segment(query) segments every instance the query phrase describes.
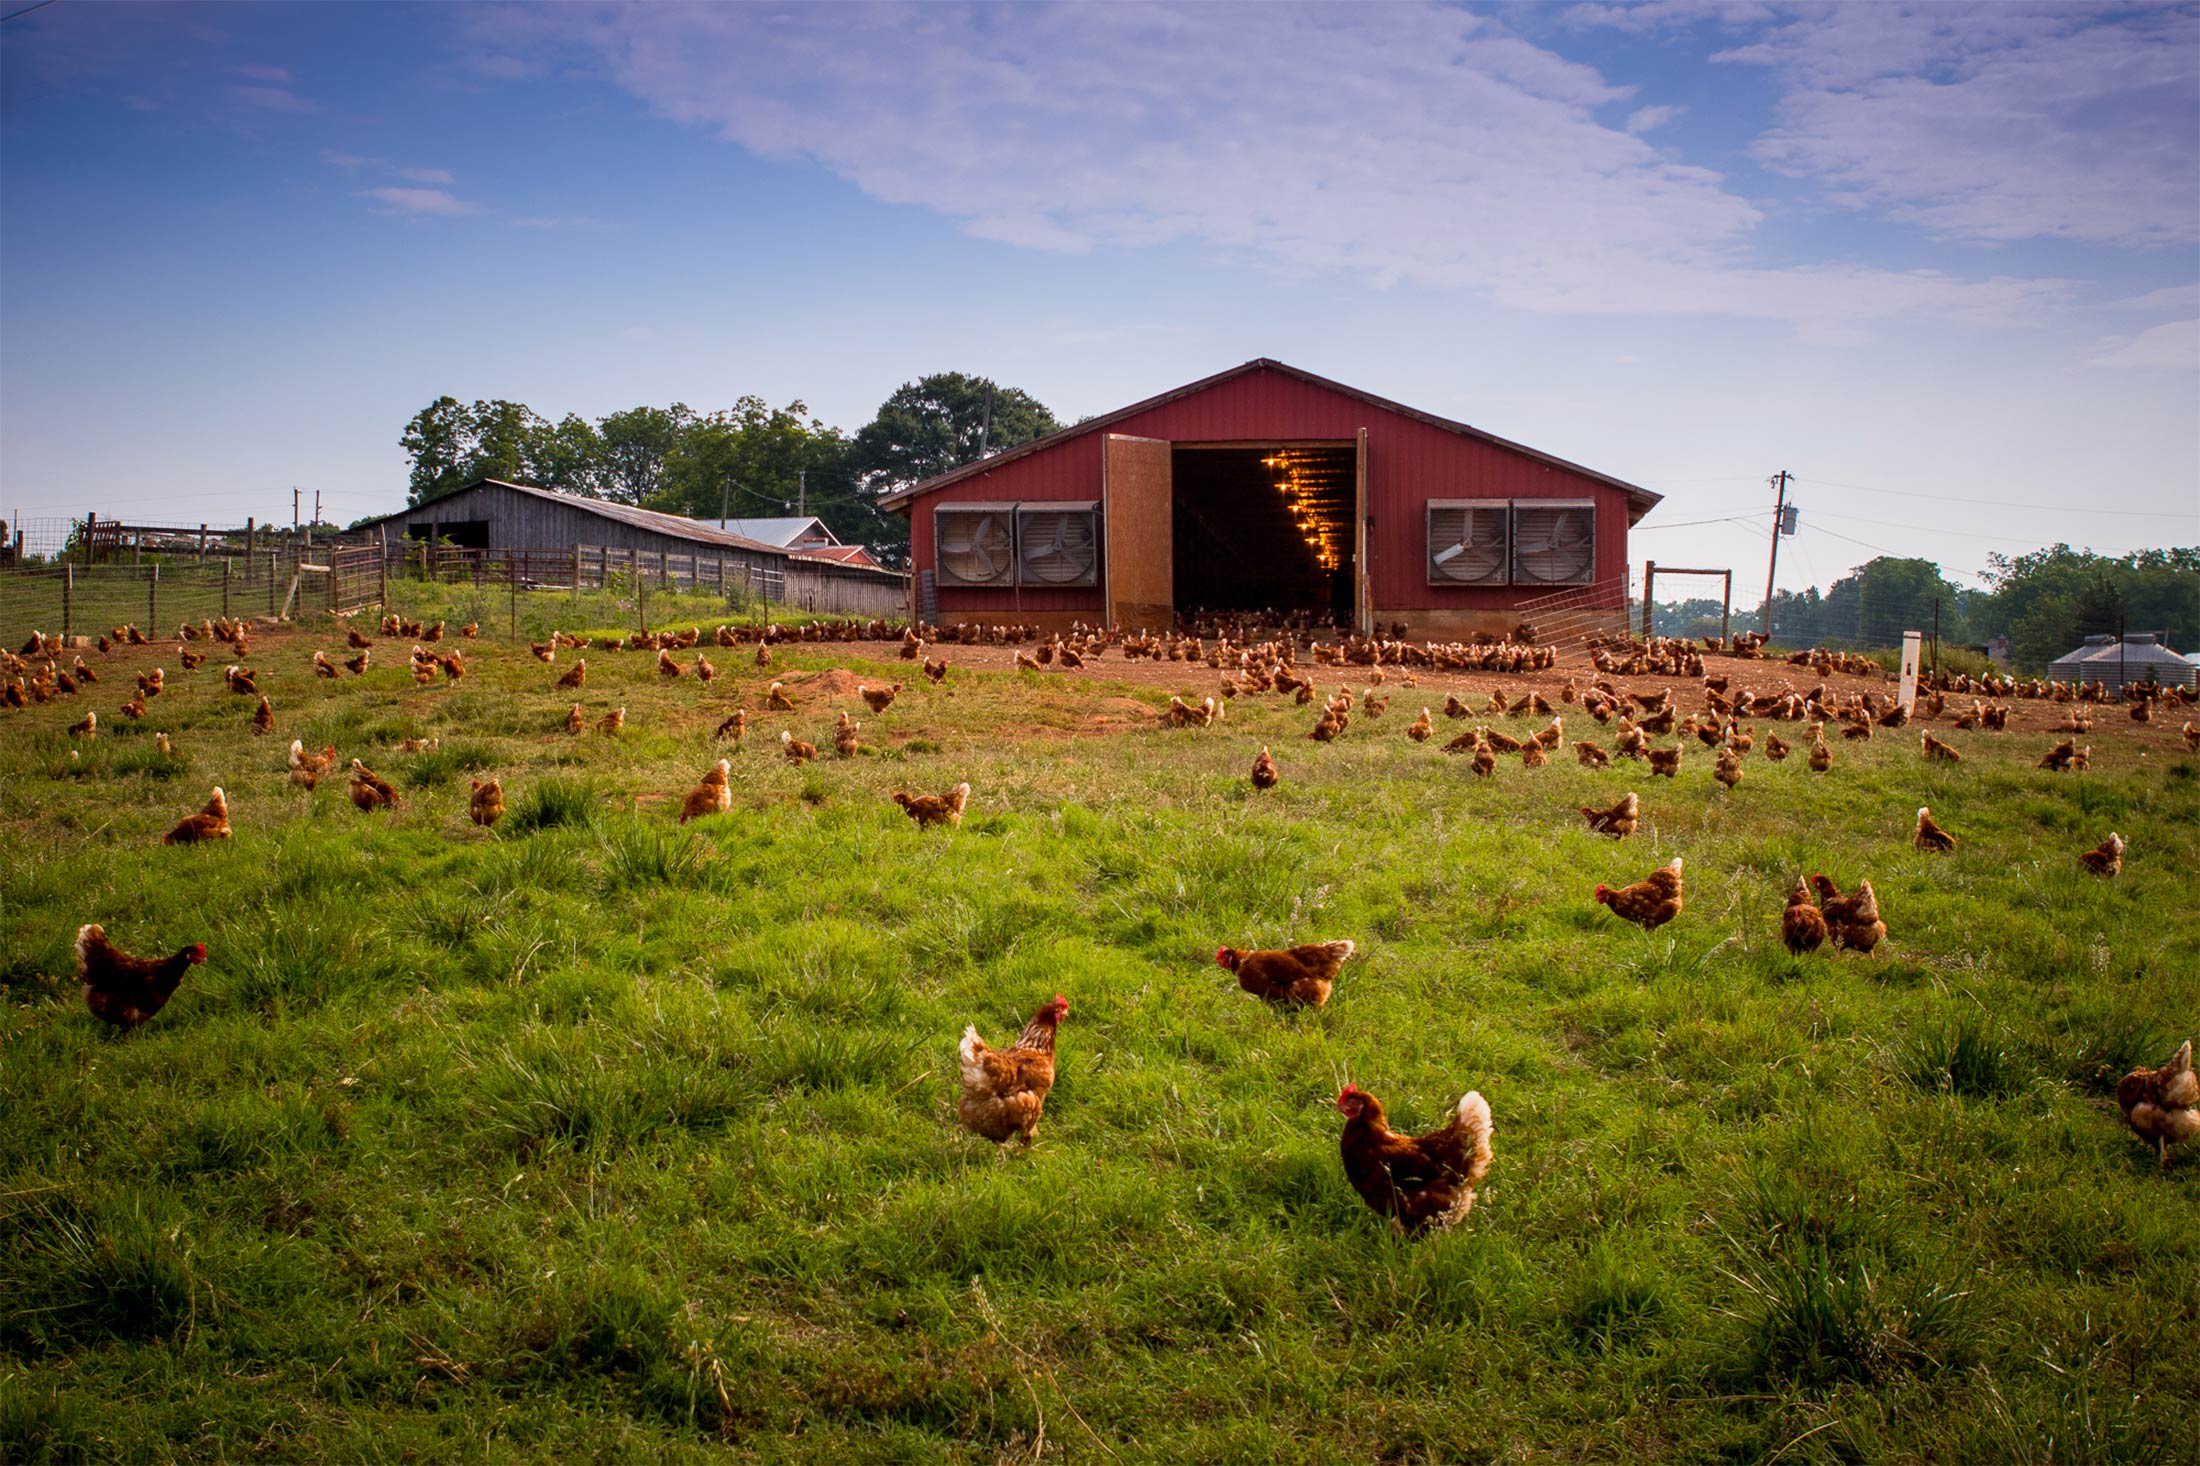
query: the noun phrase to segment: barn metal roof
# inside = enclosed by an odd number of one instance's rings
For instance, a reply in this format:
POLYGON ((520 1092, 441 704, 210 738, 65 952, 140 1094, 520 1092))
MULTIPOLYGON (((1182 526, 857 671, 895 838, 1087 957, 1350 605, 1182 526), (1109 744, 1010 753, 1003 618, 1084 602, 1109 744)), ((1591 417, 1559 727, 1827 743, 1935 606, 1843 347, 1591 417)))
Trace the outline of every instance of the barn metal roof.
POLYGON ((1273 359, 1258 358, 1238 366, 956 468, 880 499, 881 507, 900 511, 916 498, 1006 463, 1050 448, 1084 434, 1105 429, 1128 418, 1206 390, 1243 375, 1269 369, 1420 422, 1516 452, 1626 492, 1634 509, 1630 521, 1637 521, 1664 497, 1644 488, 1468 425, 1416 409, 1273 359))
POLYGON ((400 511, 361 523, 356 530, 412 516, 449 498, 483 487, 500 488, 554 502, 633 527, 698 543, 779 555, 788 553, 787 548, 726 531, 688 517, 491 478, 480 479, 400 511))
POLYGON ((729 531, 766 543, 790 548, 807 543, 831 546, 840 543, 821 519, 814 516, 735 518, 727 520, 724 527, 729 531))

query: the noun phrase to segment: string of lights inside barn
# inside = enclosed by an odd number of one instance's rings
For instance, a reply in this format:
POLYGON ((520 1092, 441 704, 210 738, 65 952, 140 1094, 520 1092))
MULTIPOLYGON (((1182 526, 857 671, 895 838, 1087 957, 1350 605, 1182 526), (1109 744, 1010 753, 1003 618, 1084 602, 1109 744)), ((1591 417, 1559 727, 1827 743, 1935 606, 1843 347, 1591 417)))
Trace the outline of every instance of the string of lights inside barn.
POLYGON ((1323 498, 1334 488, 1333 475, 1322 473, 1325 457, 1293 453, 1287 448, 1262 459, 1263 465, 1278 472, 1276 487, 1285 500, 1296 529, 1324 571, 1337 570, 1342 559, 1337 540, 1338 528, 1323 498))

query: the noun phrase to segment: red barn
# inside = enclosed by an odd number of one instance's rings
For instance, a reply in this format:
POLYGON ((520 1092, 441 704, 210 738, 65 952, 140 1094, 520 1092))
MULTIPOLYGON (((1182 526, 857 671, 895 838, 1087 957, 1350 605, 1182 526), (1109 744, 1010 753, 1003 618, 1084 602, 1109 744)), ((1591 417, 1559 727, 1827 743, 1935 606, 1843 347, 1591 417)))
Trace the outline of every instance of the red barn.
POLYGON ((1661 498, 1648 490, 1483 432, 1263 358, 920 482, 883 502, 911 518, 913 612, 924 620, 1166 628, 1178 613, 1267 609, 1312 612, 1322 621, 1368 630, 1405 622, 1411 636, 1447 639, 1506 629, 1545 606, 1624 619, 1629 531, 1661 498))

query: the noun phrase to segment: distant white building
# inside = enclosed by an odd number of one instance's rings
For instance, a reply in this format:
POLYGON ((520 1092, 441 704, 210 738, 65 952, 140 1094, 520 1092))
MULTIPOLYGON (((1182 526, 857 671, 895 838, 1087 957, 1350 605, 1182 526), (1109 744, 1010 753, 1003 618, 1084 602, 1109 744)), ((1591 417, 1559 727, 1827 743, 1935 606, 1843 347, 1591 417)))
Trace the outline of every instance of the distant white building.
POLYGON ((2111 693, 2120 694, 2126 686, 2152 681, 2164 686, 2194 687, 2200 679, 2200 665, 2162 644, 2160 633, 2130 632, 2120 641, 2113 635, 2088 636, 2083 644, 2050 664, 2049 675, 2054 680, 2070 682, 2102 682, 2111 693))

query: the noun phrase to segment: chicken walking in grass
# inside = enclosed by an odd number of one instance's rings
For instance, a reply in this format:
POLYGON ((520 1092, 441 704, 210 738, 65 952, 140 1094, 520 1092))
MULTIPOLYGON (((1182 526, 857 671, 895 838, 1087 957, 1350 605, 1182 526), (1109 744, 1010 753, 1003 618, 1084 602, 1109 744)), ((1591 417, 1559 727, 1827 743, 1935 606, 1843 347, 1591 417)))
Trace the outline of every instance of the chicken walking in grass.
POLYGON ((350 799, 359 810, 369 813, 386 808, 394 809, 402 800, 393 786, 366 766, 361 760, 353 758, 347 789, 350 799))
POLYGON ((1961 763, 1963 755, 1957 748, 1937 738, 1928 730, 1921 733, 1921 746, 1923 757, 1929 761, 1938 761, 1950 763, 1961 763))
POLYGON ((1920 807, 1917 813, 1913 844, 1917 850, 1929 852, 1953 852, 1959 843, 1955 837, 1944 830, 1934 821, 1929 807, 1920 807))
POLYGON ((1640 800, 1636 792, 1630 791, 1610 808, 1600 810, 1589 806, 1580 806, 1580 812, 1592 831, 1622 840, 1638 829, 1640 814, 1640 800))
POLYGON ((1250 778, 1253 789, 1262 791, 1275 788, 1280 781, 1280 772, 1267 747, 1263 745, 1252 767, 1250 778))
POLYGON ((622 732, 626 724, 626 710, 624 705, 620 705, 609 714, 598 720, 596 727, 599 734, 606 736, 614 736, 622 732))
POLYGON ((1479 1092, 1470 1091, 1460 1098, 1448 1125, 1419 1136, 1402 1135, 1389 1128, 1384 1107, 1377 1098, 1348 1083, 1337 1098, 1336 1107, 1346 1120, 1339 1147, 1347 1180, 1370 1208, 1388 1218, 1393 1232, 1409 1235, 1452 1227, 1466 1218, 1493 1163, 1493 1120, 1489 1104, 1479 1092))
POLYGON ((1068 1000, 1059 993, 1032 1017, 1009 1050, 993 1050, 982 1041, 974 1024, 967 1026, 959 1046, 960 1088, 957 1111, 962 1127, 1000 1146, 1017 1137, 1031 1145, 1056 1073, 1056 1043, 1058 1028, 1069 1012, 1068 1000))
POLYGON ((839 714, 834 736, 834 745, 837 757, 852 758, 859 752, 858 732, 862 726, 843 709, 839 714))
POLYGON ((212 789, 209 801, 199 812, 187 817, 163 836, 163 845, 189 844, 209 840, 230 838, 232 832, 229 820, 229 810, 224 790, 218 786, 212 789))
POLYGON ((902 684, 897 682, 886 687, 876 688, 858 684, 858 694, 874 715, 884 713, 891 705, 902 690, 902 684))
POLYGON ((469 817, 471 822, 482 828, 491 828, 501 819, 505 811, 501 779, 493 778, 486 782, 472 779, 469 806, 469 817))
POLYGON ((1806 762, 1811 771, 1817 773, 1826 773, 1832 768, 1833 760, 1830 746, 1820 734, 1814 741, 1806 762))
POLYGON ((737 752, 741 746, 750 714, 746 709, 736 709, 718 725, 714 732, 714 740, 725 740, 730 739, 737 752))
POLYGON ((86 1006, 95 1017, 124 1030, 135 1029, 155 1016, 168 1002, 190 968, 207 961, 205 944, 192 944, 161 960, 132 957, 113 946, 98 923, 80 927, 74 944, 78 973, 86 1006))
POLYGON ((1684 858, 1676 856, 1668 866, 1653 872, 1643 880, 1615 890, 1600 883, 1594 893, 1595 901, 1610 908, 1616 916, 1652 932, 1676 918, 1683 910, 1684 896, 1682 869, 1684 858))
POLYGON ((1242 990, 1268 1001, 1296 1003, 1317 1008, 1327 1003, 1340 966, 1353 954, 1356 944, 1350 940, 1339 940, 1275 950, 1240 951, 1224 945, 1215 952, 1216 964, 1234 973, 1242 990))
POLYGON ((817 755, 817 749, 814 744, 794 738, 791 732, 783 730, 781 736, 784 757, 791 763, 802 764, 813 760, 817 755))
POLYGON ((1881 916, 1875 893, 1868 879, 1861 879, 1854 893, 1844 896, 1827 876, 1819 874, 1812 877, 1829 937, 1836 948, 1869 954, 1887 933, 1887 927, 1881 916))
POLYGON ((581 689, 584 685, 587 673, 587 663, 585 658, 578 658, 565 672, 558 677, 555 684, 558 688, 576 690, 581 689))
POLYGON ((576 702, 570 708, 564 724, 565 729, 569 734, 578 735, 586 729, 586 721, 582 703, 576 702))
POLYGON ((678 822, 683 825, 693 819, 729 812, 731 807, 729 776, 731 762, 721 757, 702 777, 700 781, 685 797, 678 822))
POLYGON ((98 729, 97 711, 87 710, 85 717, 67 729, 71 736, 88 740, 96 738, 98 729))
POLYGON ((1577 762, 1582 767, 1594 770, 1610 767, 1611 756, 1596 742, 1585 740, 1577 740, 1574 744, 1577 762))
POLYGON ((1739 755, 1730 747, 1721 749, 1715 761, 1713 775, 1715 780, 1725 786, 1730 794, 1743 778, 1744 773, 1739 755))
POLYGON ((776 681, 771 684, 768 693, 767 706, 770 711, 793 711, 796 705, 786 692, 782 683, 776 681))
POLYGON ((2087 870, 2098 876, 2111 879, 2120 873, 2126 845, 2119 833, 2111 832, 2107 839, 2097 846, 2080 854, 2077 859, 2087 870))
POLYGON ((2138 1068, 2120 1080, 2116 1097, 2132 1131, 2156 1144, 2159 1162, 2165 1168, 2169 1163, 2169 1146, 2200 1136, 2200 1081, 2192 1066, 2192 1042, 2188 1039, 2164 1066, 2154 1069, 2138 1068))
POLYGON ((293 739, 288 756, 288 780, 293 785, 310 791, 316 788, 319 781, 332 769, 337 756, 336 745, 328 744, 320 754, 307 754, 301 740, 293 739))
POLYGON ((970 785, 964 781, 943 795, 928 795, 912 796, 903 791, 894 791, 890 797, 921 829, 937 824, 958 827, 965 811, 970 793, 970 785))
POLYGON ((1809 885, 1803 876, 1798 875, 1782 917, 1781 928, 1783 942, 1791 952, 1799 955, 1817 950, 1827 940, 1828 932, 1825 918, 1813 900, 1809 885))

